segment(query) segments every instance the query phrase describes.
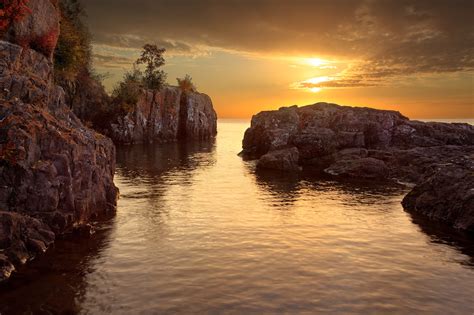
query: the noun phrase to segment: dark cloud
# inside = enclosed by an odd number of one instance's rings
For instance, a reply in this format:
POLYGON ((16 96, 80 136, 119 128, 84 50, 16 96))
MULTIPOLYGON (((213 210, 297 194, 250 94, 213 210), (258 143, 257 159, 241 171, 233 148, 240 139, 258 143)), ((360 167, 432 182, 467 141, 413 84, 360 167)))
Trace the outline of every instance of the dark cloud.
POLYGON ((147 37, 139 35, 126 34, 108 33, 99 32, 94 35, 94 42, 104 45, 125 48, 141 48, 146 44, 151 42, 156 44, 161 47, 166 48, 167 52, 182 54, 190 54, 195 51, 192 46, 182 42, 177 41, 165 40, 158 38, 154 37, 147 37))
POLYGON ((195 47, 201 45, 248 52, 263 53, 298 54, 320 56, 326 55, 363 61, 352 69, 352 77, 343 82, 339 80, 333 82, 334 86, 374 84, 381 78, 417 73, 467 71, 474 71, 474 28, 473 24, 474 0, 381 0, 377 1, 363 0, 254 0, 186 0, 84 0, 89 16, 88 20, 97 43, 120 47, 138 48, 145 42, 155 42, 177 53, 193 53, 195 47))

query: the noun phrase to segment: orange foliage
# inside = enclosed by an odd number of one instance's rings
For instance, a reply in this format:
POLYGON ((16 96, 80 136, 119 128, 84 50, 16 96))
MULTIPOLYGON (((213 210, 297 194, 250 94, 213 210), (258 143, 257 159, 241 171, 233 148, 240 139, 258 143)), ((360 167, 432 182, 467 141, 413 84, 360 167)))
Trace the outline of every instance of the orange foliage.
POLYGON ((14 22, 19 21, 27 15, 31 13, 31 10, 27 7, 29 0, 2 0, 2 3, 0 3, 0 31, 4 31, 8 29, 9 26, 14 22))
POLYGON ((59 30, 57 29, 52 29, 49 33, 42 36, 38 38, 35 38, 33 42, 30 43, 30 47, 36 50, 36 51, 47 52, 53 52, 56 46, 59 34, 59 30))

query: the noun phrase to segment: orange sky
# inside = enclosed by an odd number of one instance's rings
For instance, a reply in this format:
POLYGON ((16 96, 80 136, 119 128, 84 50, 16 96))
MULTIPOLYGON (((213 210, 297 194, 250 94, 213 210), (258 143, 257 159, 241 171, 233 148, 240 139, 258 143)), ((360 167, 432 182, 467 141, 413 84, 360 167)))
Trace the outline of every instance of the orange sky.
POLYGON ((168 84, 176 84, 175 78, 190 74, 199 90, 210 95, 220 118, 247 118, 260 111, 296 104, 305 105, 321 101, 341 104, 398 110, 410 118, 474 118, 474 29, 472 19, 472 1, 432 1, 416 0, 375 2, 362 0, 346 1, 304 1, 255 1, 187 1, 116 0, 85 0, 89 24, 94 36, 95 69, 108 75, 104 82, 109 91, 131 66, 142 45, 149 42, 167 48, 165 70, 168 74, 168 84))

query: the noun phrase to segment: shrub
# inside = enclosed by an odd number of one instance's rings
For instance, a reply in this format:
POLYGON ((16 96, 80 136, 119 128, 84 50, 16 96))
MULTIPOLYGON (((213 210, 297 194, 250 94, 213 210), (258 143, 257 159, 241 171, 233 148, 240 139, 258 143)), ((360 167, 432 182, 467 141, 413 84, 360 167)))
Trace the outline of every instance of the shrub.
POLYGON ((114 110, 118 114, 125 114, 129 112, 138 101, 143 84, 143 75, 136 67, 130 72, 125 73, 123 80, 119 83, 117 85, 112 92, 114 110))
POLYGON ((166 78, 166 73, 158 68, 162 67, 165 63, 163 55, 166 49, 162 48, 159 48, 155 45, 150 44, 146 44, 143 48, 140 58, 136 61, 136 65, 140 65, 142 64, 146 65, 145 72, 143 78, 143 82, 146 88, 151 89, 160 89, 164 85, 166 78))
POLYGON ((178 85, 180 89, 184 92, 196 92, 197 90, 195 85, 193 84, 192 79, 190 75, 186 74, 187 75, 183 78, 177 78, 178 85))

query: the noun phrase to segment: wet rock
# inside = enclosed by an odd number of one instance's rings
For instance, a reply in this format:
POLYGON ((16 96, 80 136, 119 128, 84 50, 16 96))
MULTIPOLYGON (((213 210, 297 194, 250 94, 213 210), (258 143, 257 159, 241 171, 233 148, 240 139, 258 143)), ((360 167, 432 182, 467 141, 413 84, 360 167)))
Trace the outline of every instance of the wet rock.
POLYGON ((456 228, 474 232, 474 155, 469 159, 460 164, 449 164, 441 166, 423 181, 414 187, 412 191, 408 193, 403 200, 402 204, 406 210, 413 212, 422 214, 432 219, 447 222, 456 228))
POLYGON ((23 214, 12 212, 8 212, 0 211, 0 279, 7 279, 15 268, 14 265, 20 265, 35 257, 36 255, 44 252, 48 246, 52 244, 55 238, 55 235, 48 225, 39 220, 23 214))
POLYGON ((288 171, 300 171, 301 167, 298 165, 299 155, 298 149, 294 147, 286 149, 283 149, 272 151, 262 156, 259 160, 257 164, 257 168, 264 169, 274 169, 288 171))
POLYGON ((198 140, 205 140, 213 138, 217 132, 217 116, 214 110, 210 97, 203 93, 191 92, 183 93, 178 87, 166 86, 158 91, 144 90, 137 103, 127 115, 119 117, 117 121, 111 123, 109 136, 117 143, 121 143, 130 144, 134 143, 173 142, 179 139, 198 140))

